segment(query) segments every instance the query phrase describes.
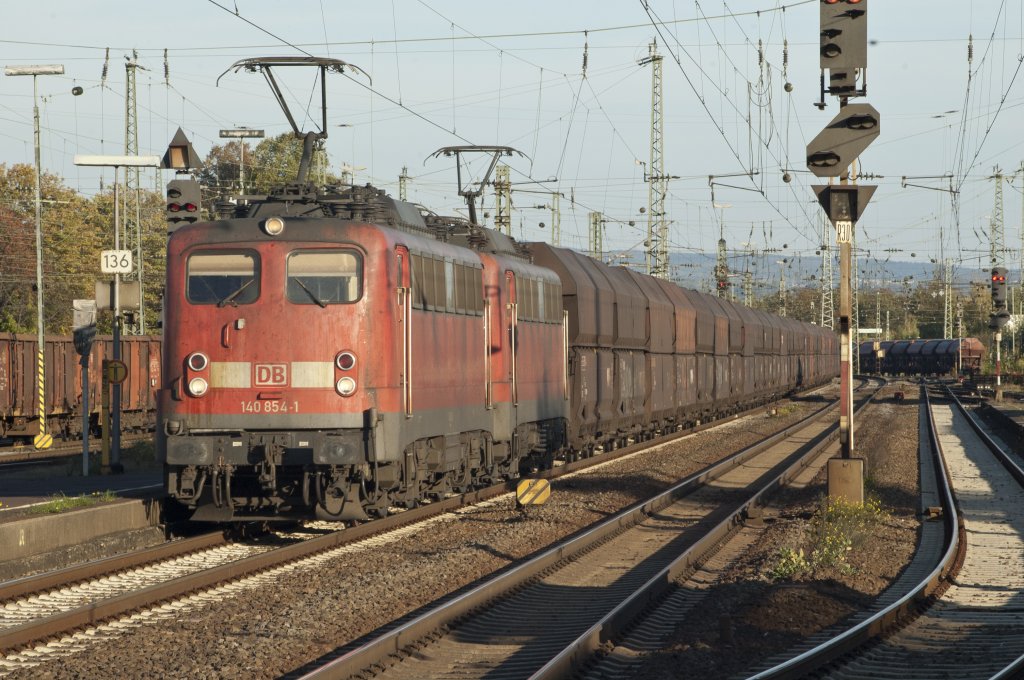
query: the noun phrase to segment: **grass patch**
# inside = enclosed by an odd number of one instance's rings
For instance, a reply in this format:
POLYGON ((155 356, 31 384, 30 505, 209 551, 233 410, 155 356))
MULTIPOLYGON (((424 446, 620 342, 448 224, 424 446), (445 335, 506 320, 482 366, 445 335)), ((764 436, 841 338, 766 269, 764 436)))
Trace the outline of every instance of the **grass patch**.
POLYGON ((768 573, 773 580, 792 579, 820 568, 834 568, 843 573, 852 573, 853 569, 847 559, 850 552, 861 546, 871 534, 873 528, 885 520, 889 515, 882 507, 879 499, 870 496, 863 504, 853 503, 841 498, 832 499, 826 496, 821 498, 805 532, 805 548, 784 548, 778 551, 768 573))
POLYGON ((798 405, 790 403, 781 405, 773 406, 768 407, 768 413, 769 417, 782 417, 787 416, 797 411, 798 405))
POLYGON ((156 464, 155 442, 151 439, 146 439, 135 442, 130 447, 122 448, 121 455, 121 461, 126 467, 141 468, 153 468, 156 464))
POLYGON ((108 490, 101 492, 94 492, 90 494, 84 494, 77 496, 67 496, 62 493, 51 496, 49 501, 28 509, 32 514, 54 514, 76 509, 94 506, 101 503, 114 501, 120 498, 113 492, 108 490))

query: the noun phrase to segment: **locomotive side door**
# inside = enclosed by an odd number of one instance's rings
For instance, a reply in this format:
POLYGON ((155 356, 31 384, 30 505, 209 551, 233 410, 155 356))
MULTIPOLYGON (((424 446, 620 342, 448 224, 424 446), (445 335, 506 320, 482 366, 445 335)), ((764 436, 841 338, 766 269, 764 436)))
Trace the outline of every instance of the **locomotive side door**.
POLYGON ((411 345, 412 335, 412 297, 410 268, 411 264, 408 249, 404 246, 397 246, 395 254, 396 260, 397 285, 396 290, 398 306, 398 317, 401 342, 401 359, 399 380, 401 387, 401 398, 403 411, 406 417, 412 417, 412 349, 411 345))

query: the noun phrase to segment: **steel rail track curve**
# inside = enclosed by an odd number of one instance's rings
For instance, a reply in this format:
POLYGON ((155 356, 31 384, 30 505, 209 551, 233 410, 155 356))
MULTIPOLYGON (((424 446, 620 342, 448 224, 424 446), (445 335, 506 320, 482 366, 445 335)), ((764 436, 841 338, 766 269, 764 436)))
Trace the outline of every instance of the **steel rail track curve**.
MULTIPOLYGON (((888 677, 911 678, 951 677, 988 679, 1016 677, 1024 667, 1024 627, 1019 621, 1018 594, 1024 586, 1024 561, 1015 545, 1021 544, 1020 516, 1024 506, 1024 472, 948 389, 944 400, 952 405, 943 419, 944 438, 940 432, 926 388, 922 388, 930 444, 935 453, 943 487, 946 550, 931 572, 882 609, 832 639, 752 678, 790 678, 826 675, 831 678, 877 677, 882 672, 888 677), (963 443, 973 436, 996 458, 985 469, 958 450, 952 460, 943 446, 943 438, 950 447, 953 434, 963 443), (959 430, 955 418, 961 417, 971 432, 959 430), (959 498, 954 486, 963 486, 959 498)), ((890 591, 879 599, 895 599, 890 591)), ((967 450, 967 444, 957 444, 955 448, 967 450)))
MULTIPOLYGON (((366 674, 400 659, 427 654, 419 649, 453 625, 461 632, 465 618, 499 607, 508 595, 522 591, 528 600, 527 584, 616 538, 646 519, 664 519, 665 508, 723 474, 746 467, 762 478, 767 472, 751 460, 820 421, 833 404, 779 433, 717 463, 648 500, 638 504, 568 540, 555 545, 531 559, 502 572, 498 576, 450 597, 444 603, 353 648, 347 647, 290 675, 305 678, 343 678, 366 674)), ((768 491, 761 489, 757 495, 726 512, 712 511, 712 529, 708 532, 701 523, 694 545, 654 576, 635 583, 609 615, 601 618, 608 610, 586 614, 585 633, 566 647, 561 643, 527 672, 525 657, 510 662, 509 677, 562 677, 649 604, 671 580, 670 575, 683 572, 699 561, 698 555, 713 549, 732 528, 743 521, 750 507, 768 491)), ((791 449, 780 461, 765 465, 772 472, 766 488, 774 488, 814 457, 838 434, 834 422, 796 446, 796 455, 791 449)), ((492 662, 474 659, 460 664, 460 672, 470 673, 467 664, 482 673, 497 671, 492 662)), ((455 635, 470 639, 489 638, 481 623, 455 635)), ((554 618, 568 618, 577 614, 559 609, 548 614, 554 618)), ((668 533, 681 533, 668 518, 668 533)), ((595 590, 594 599, 606 596, 595 590)), ((529 636, 547 639, 534 631, 529 636)), ((409 669, 413 675, 426 669, 409 669)), ((519 631, 519 624, 508 624, 519 631)), ((623 574, 622 581, 633 578, 623 574)))

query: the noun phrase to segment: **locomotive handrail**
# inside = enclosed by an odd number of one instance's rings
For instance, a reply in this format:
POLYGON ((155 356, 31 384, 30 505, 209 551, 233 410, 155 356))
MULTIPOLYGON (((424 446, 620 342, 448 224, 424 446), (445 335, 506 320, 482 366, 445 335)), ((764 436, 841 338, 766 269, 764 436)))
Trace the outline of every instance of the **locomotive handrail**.
POLYGON ((484 297, 483 304, 484 353, 485 397, 485 408, 490 409, 494 409, 493 398, 493 384, 491 350, 491 300, 484 297))

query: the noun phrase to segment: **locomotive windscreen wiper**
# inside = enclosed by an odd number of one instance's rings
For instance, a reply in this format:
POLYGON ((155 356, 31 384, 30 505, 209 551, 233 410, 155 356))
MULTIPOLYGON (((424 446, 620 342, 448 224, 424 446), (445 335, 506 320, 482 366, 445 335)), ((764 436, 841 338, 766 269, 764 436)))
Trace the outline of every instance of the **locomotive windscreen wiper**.
POLYGON ((311 300, 317 304, 322 308, 326 308, 326 304, 322 301, 297 277, 293 277, 291 280, 298 284, 307 294, 311 299, 311 300))
POLYGON ((218 302, 216 307, 220 308, 231 302, 235 307, 238 304, 233 301, 257 279, 253 278, 250 279, 240 287, 229 295, 218 302))

